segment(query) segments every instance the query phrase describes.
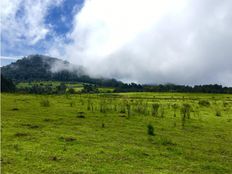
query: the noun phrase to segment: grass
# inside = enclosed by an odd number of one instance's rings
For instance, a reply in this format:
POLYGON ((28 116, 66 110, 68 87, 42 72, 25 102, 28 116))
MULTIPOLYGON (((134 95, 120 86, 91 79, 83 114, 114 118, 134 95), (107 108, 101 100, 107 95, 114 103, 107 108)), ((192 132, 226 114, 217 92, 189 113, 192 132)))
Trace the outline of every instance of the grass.
POLYGON ((232 95, 163 93, 124 93, 120 94, 77 94, 68 96, 64 95, 47 95, 1 94, 2 104, 1 110, 2 138, 1 155, 2 173, 29 173, 38 174, 43 173, 47 174, 58 173, 70 174, 79 173, 142 173, 173 174, 185 173, 210 174, 232 173, 232 95), (185 120, 184 128, 182 124, 182 114, 181 109, 184 103, 191 105, 190 118, 185 120), (156 117, 152 116, 152 104, 159 104, 160 108, 156 117), (148 132, 148 125, 153 125, 155 136, 150 136, 148 132), (49 101, 49 107, 43 107, 40 102, 45 100, 49 101), (210 105, 202 106, 199 101, 208 101, 210 105), (217 116, 216 112, 220 112, 220 116, 217 116), (130 113, 128 117, 129 108, 130 113))

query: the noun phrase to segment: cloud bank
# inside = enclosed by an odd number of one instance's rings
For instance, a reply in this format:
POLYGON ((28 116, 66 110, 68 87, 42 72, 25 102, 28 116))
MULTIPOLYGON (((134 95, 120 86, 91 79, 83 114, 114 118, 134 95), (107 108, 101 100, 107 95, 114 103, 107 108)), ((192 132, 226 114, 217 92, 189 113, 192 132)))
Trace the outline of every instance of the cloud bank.
MULTIPOLYGON (((71 43, 64 45, 61 56, 67 57, 72 62, 85 66, 91 75, 118 78, 125 81, 133 81, 141 83, 157 83, 196 84, 218 83, 226 85, 232 85, 232 1, 228 0, 168 0, 146 0, 142 1, 138 0, 87 0, 81 11, 77 13, 73 21, 74 27, 68 36, 72 41, 71 43)), ((51 50, 51 54, 56 49, 56 45, 51 50)))
MULTIPOLYGON (((127 82, 154 83, 199 84, 217 83, 232 86, 232 0, 227 0, 142 0, 86 0, 83 5, 79 0, 81 9, 75 10, 76 6, 70 11, 72 18, 70 29, 66 33, 62 33, 64 37, 55 34, 52 26, 45 22, 48 14, 52 7, 61 6, 72 1, 62 0, 1 0, 1 28, 2 32, 1 51, 9 56, 12 51, 22 55, 30 52, 55 56, 66 59, 71 62, 85 67, 90 75, 100 77, 116 78, 127 82)), ((66 19, 68 15, 62 14, 61 18, 66 19)))

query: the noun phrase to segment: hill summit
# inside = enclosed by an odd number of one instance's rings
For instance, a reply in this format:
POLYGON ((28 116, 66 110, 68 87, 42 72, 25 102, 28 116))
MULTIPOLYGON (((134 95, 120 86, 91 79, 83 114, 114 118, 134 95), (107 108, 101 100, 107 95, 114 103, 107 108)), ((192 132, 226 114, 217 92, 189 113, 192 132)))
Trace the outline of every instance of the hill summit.
POLYGON ((60 59, 47 56, 39 55, 31 55, 20 59, 15 62, 1 68, 1 71, 4 76, 13 80, 19 81, 44 80, 53 80, 61 78, 60 75, 69 74, 69 75, 78 76, 78 77, 84 75, 84 73, 83 68, 76 66, 73 65, 66 61, 64 61, 60 59), (69 71, 69 68, 72 68, 71 71, 69 71))
POLYGON ((57 58, 41 55, 30 55, 28 56, 23 58, 16 61, 16 62, 12 63, 9 65, 1 67, 1 74, 5 77, 14 81, 50 81, 73 81, 80 82, 89 83, 106 86, 116 86, 122 83, 114 79, 94 78, 90 78, 92 77, 88 76, 84 67, 75 65, 63 60, 57 58))

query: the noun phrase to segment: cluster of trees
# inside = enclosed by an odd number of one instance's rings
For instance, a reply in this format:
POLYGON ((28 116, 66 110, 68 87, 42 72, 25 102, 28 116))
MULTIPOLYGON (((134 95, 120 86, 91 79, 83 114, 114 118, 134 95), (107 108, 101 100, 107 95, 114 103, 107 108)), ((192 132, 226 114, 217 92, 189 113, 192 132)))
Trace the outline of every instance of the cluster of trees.
POLYGON ((98 93, 99 91, 96 85, 86 84, 83 85, 83 89, 79 92, 76 92, 73 88, 69 88, 64 84, 66 83, 61 83, 61 84, 55 87, 55 88, 50 85, 43 85, 35 84, 30 87, 20 88, 15 91, 17 92, 24 93, 41 94, 63 94, 70 93, 68 94, 83 93, 98 93))
MULTIPOLYGON (((116 81, 105 86, 101 83, 100 85, 94 84, 83 84, 83 89, 79 92, 84 93, 97 93, 99 92, 98 87, 114 87, 114 92, 177 92, 198 93, 226 93, 231 94, 232 92, 232 87, 224 87, 221 85, 213 84, 215 85, 198 85, 192 86, 176 85, 172 84, 160 85, 146 85, 136 84, 134 83, 128 84, 116 81)), ((26 87, 17 89, 12 80, 10 80, 1 75, 1 91, 4 92, 20 92, 24 93, 43 94, 61 94, 68 93, 73 94, 77 92, 72 88, 67 88, 67 87, 64 82, 54 88, 51 84, 49 85, 44 84, 44 85, 35 84, 29 87, 26 87)))
POLYGON ((143 85, 132 83, 130 84, 124 84, 120 86, 115 88, 115 92, 180 92, 199 93, 232 93, 232 87, 224 87, 221 85, 216 84, 210 85, 197 85, 193 86, 177 85, 173 84, 159 85, 143 85))
POLYGON ((65 83, 61 83, 60 85, 54 88, 53 86, 49 85, 44 85, 34 84, 31 86, 22 88, 18 88, 17 87, 16 92, 23 93, 40 94, 62 94, 66 93, 66 91, 67 87, 66 87, 65 83))
POLYGON ((3 76, 1 74, 1 92, 14 92, 16 88, 13 82, 11 81, 13 80, 7 79, 3 76))
POLYGON ((96 85, 84 84, 83 87, 84 88, 80 91, 83 93, 98 93, 99 91, 96 85))

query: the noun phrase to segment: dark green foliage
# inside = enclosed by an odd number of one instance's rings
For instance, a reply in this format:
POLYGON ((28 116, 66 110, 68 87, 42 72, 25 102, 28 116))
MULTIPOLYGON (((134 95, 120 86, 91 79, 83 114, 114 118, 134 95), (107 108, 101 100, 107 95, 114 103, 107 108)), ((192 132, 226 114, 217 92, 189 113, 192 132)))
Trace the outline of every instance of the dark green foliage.
POLYGON ((155 134, 154 133, 154 129, 153 125, 149 123, 147 126, 147 131, 148 135, 154 136, 155 134))
POLYGON ((41 127, 39 125, 35 125, 28 123, 24 124, 21 125, 30 129, 36 129, 41 127))
POLYGON ((74 89, 73 88, 69 88, 67 91, 67 93, 71 94, 75 94, 76 93, 74 89))
POLYGON ((161 139, 160 137, 159 143, 165 146, 175 146, 176 144, 172 142, 173 141, 167 138, 163 137, 161 139))
POLYGON ((152 116, 153 116, 157 117, 159 112, 159 104, 158 103, 154 103, 153 105, 152 103, 152 116))
POLYGON ((210 106, 210 102, 206 100, 202 100, 197 103, 201 106, 208 107, 210 106))
POLYGON ((127 117, 128 119, 131 115, 131 106, 128 102, 126 105, 127 113, 127 117))
POLYGON ((7 79, 1 75, 1 92, 14 92, 15 90, 15 86, 13 82, 12 81, 12 80, 7 79))
POLYGON ((216 116, 220 117, 221 115, 221 111, 217 109, 216 112, 216 116))
POLYGON ((62 82, 58 87, 57 85, 57 91, 59 94, 63 94, 66 93, 66 88, 67 88, 65 84, 65 83, 62 82))
POLYGON ((30 135, 28 133, 18 132, 14 134, 16 135, 14 136, 19 137, 24 137, 30 135))
POLYGON ((83 112, 78 112, 77 115, 78 118, 85 118, 85 113, 83 112))
POLYGON ((176 110, 178 109, 178 105, 176 103, 172 105, 172 106, 174 113, 174 117, 176 117, 176 110))
POLYGON ((50 103, 48 99, 43 99, 42 101, 41 99, 40 105, 43 107, 49 107, 50 105, 50 103))
POLYGON ((162 106, 161 108, 160 111, 161 109, 160 113, 160 117, 163 118, 164 118, 165 114, 164 106, 163 108, 162 106))
POLYGON ((69 74, 69 72, 65 71, 60 71, 59 73, 53 72, 51 71, 54 65, 58 64, 67 67, 71 65, 66 61, 61 60, 59 59, 41 55, 30 55, 32 56, 25 57, 22 59, 17 60, 16 62, 1 68, 2 73, 7 77, 14 79, 12 80, 21 81, 26 81, 47 80, 68 80, 72 78, 71 75, 77 74, 74 76, 81 75, 83 72, 82 68, 78 66, 73 74, 69 74))
POLYGON ((39 85, 36 84, 32 85, 32 87, 28 87, 19 89, 16 91, 20 92, 23 92, 35 94, 50 94, 54 93, 52 87, 48 85, 39 85))
POLYGON ((85 84, 84 83, 82 91, 80 92, 85 93, 98 93, 99 92, 97 87, 95 86, 97 85, 85 84))
POLYGON ((186 118, 190 119, 190 117, 191 105, 189 104, 183 104, 181 109, 182 121, 182 127, 184 127, 185 126, 186 118))
POLYGON ((74 103, 76 102, 72 101, 69 103, 71 108, 72 107, 76 104, 74 103))
POLYGON ((201 93, 232 93, 232 87, 224 87, 220 85, 214 84, 216 85, 199 85, 201 86, 196 85, 192 87, 193 86, 177 85, 173 84, 149 85, 143 85, 132 83, 130 84, 122 84, 117 87, 116 86, 115 92, 182 92, 201 93))
POLYGON ((74 137, 66 137, 62 136, 61 138, 60 136, 60 140, 67 142, 71 142, 76 141, 76 138, 74 137))

